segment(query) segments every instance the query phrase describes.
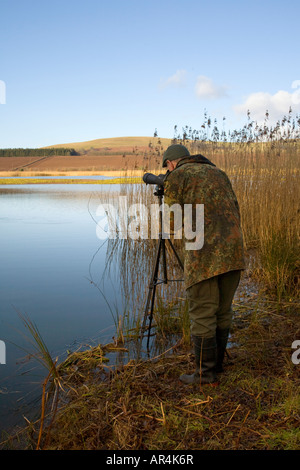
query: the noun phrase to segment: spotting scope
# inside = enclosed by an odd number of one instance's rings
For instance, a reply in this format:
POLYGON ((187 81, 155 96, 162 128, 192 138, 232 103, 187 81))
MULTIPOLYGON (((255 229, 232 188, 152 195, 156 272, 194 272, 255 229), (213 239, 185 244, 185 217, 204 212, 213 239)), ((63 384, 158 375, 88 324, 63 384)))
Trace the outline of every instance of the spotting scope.
POLYGON ((143 181, 147 184, 153 184, 163 188, 164 185, 164 179, 165 175, 163 174, 159 175, 155 175, 151 173, 145 173, 143 176, 143 181))

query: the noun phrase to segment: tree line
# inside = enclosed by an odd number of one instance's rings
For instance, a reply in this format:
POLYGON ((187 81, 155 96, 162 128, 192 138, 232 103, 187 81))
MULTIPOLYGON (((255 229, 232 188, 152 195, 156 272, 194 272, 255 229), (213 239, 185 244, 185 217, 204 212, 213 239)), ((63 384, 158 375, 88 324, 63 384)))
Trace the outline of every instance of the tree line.
POLYGON ((35 148, 8 148, 6 149, 0 149, 0 157, 21 157, 19 156, 29 157, 34 156, 38 157, 49 156, 61 155, 65 156, 72 155, 80 155, 72 148, 47 148, 43 149, 35 148))

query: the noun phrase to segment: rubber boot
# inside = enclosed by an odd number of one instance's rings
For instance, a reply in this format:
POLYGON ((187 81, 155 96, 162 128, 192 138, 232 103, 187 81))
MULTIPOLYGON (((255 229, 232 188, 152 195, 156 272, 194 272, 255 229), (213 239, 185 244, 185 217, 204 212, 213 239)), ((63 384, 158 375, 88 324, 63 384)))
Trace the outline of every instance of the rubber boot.
POLYGON ((208 338, 204 338, 197 336, 192 336, 192 338, 194 345, 196 368, 195 372, 192 375, 184 374, 179 377, 181 381, 186 384, 192 384, 197 383, 206 384, 217 385, 216 367, 217 353, 216 337, 208 338))
POLYGON ((229 328, 225 329, 222 329, 217 327, 216 332, 217 352, 217 357, 216 372, 218 373, 222 373, 223 371, 223 363, 227 345, 229 334, 229 328))

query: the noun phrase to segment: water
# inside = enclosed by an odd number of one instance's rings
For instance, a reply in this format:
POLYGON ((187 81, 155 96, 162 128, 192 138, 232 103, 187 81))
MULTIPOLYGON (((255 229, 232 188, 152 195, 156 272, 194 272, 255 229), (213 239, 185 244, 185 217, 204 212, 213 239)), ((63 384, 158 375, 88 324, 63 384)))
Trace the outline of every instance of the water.
POLYGON ((29 335, 18 313, 29 316, 38 328, 52 356, 60 359, 65 356, 67 350, 76 350, 80 344, 89 344, 93 341, 109 342, 114 334, 115 326, 107 300, 112 300, 114 305, 123 302, 117 270, 109 276, 102 277, 104 271, 107 247, 107 243, 96 236, 96 224, 92 216, 108 191, 117 197, 120 190, 120 185, 71 185, 38 185, 0 186, 0 340, 4 341, 6 346, 6 364, 0 364, 0 432, 20 423, 25 424, 23 417, 34 405, 35 399, 41 395, 41 384, 47 373, 35 360, 28 360, 28 352, 33 352, 33 347, 24 335, 29 335), (106 300, 90 281, 101 283, 106 300))

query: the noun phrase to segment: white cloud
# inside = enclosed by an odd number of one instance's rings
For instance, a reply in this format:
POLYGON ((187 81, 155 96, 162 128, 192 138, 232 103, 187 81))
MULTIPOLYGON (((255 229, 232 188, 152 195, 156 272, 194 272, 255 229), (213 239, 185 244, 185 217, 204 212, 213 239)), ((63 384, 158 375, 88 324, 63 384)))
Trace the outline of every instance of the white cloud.
POLYGON ((177 70, 175 74, 166 79, 161 81, 160 87, 162 88, 173 87, 181 87, 185 85, 186 83, 186 77, 187 73, 186 70, 180 69, 181 70, 177 70))
POLYGON ((205 76, 198 76, 197 81, 195 88, 195 91, 198 98, 215 99, 223 97, 227 95, 226 91, 226 87, 217 85, 209 78, 205 76))
POLYGON ((243 103, 234 107, 235 112, 238 114, 246 114, 249 109, 251 118, 252 119, 259 122, 264 120, 266 112, 268 110, 270 121, 276 121, 289 113, 290 106, 293 112, 300 112, 300 82, 298 79, 292 83, 292 88, 296 90, 292 93, 282 90, 277 91, 274 95, 266 92, 258 92, 250 94, 243 103))

